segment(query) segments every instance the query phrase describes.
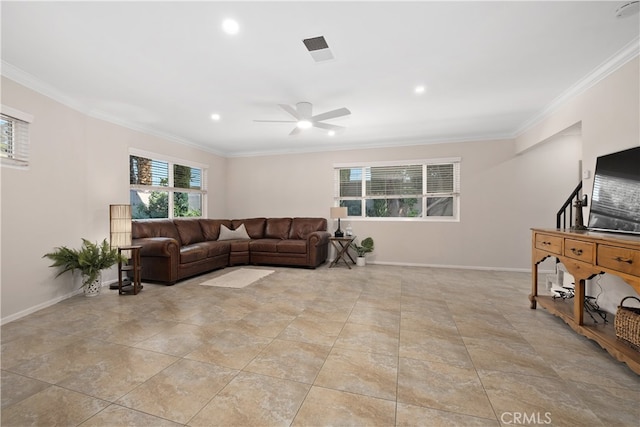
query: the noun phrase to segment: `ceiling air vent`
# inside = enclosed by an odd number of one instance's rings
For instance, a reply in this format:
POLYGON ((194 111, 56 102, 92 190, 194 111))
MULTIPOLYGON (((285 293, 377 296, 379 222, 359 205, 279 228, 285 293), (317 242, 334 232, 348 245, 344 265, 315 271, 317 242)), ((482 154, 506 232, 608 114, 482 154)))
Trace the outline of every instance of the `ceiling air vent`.
POLYGON ((316 62, 320 62, 329 60, 334 59, 334 57, 323 35, 318 37, 304 39, 303 42, 310 53, 312 57, 316 62))

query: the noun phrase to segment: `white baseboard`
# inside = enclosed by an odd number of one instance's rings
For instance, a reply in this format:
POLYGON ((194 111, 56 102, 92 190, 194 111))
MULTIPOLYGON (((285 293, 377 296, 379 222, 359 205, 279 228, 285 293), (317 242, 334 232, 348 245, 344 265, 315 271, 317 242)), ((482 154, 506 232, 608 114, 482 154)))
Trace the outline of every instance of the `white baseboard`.
MULTIPOLYGON (((55 298, 37 305, 5 317, 0 320, 0 325, 4 325, 7 323, 14 321, 60 302, 83 292, 82 287, 70 293, 55 298)), ((108 286, 113 283, 117 283, 117 280, 111 280, 106 282, 102 282, 101 287, 108 286)))
POLYGON ((76 295, 83 292, 82 288, 79 289, 68 294, 57 297, 53 299, 29 308, 1 319, 0 324, 3 325, 12 321, 14 321, 33 313, 58 303, 76 295))

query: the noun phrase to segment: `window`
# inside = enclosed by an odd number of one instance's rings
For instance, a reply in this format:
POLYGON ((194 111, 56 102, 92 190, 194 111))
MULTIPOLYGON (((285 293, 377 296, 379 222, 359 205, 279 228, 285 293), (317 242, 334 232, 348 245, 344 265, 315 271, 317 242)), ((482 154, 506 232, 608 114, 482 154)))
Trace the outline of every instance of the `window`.
POLYGON ((460 159, 440 159, 406 162, 389 162, 359 165, 335 165, 335 201, 337 206, 347 207, 349 217, 378 218, 406 218, 440 220, 459 220, 459 193, 460 159))
POLYGON ((28 168, 29 164, 29 124, 33 121, 33 117, 25 113, 23 113, 3 105, 0 115, 1 140, 0 141, 0 157, 2 165, 20 168, 28 168))
POLYGON ((206 168, 184 164, 188 162, 167 160, 152 158, 148 154, 136 155, 139 153, 129 155, 130 187, 130 202, 132 206, 132 215, 133 219, 152 218, 203 217, 203 206, 206 206, 206 192, 203 183, 206 168))

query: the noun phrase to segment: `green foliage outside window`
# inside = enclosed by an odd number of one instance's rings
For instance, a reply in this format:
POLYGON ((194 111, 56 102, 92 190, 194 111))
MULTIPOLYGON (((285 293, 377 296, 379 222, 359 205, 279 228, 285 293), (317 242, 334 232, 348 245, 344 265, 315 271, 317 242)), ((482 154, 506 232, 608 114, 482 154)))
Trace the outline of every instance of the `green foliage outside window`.
POLYGON ((169 211, 170 201, 173 201, 173 208, 172 217, 201 217, 204 192, 202 192, 202 169, 131 155, 129 159, 130 165, 131 203, 133 207, 133 218, 137 219, 156 218, 170 218, 169 211), (170 168, 173 169, 173 183, 170 182, 170 168), (157 190, 153 187, 166 187, 166 190, 157 190))

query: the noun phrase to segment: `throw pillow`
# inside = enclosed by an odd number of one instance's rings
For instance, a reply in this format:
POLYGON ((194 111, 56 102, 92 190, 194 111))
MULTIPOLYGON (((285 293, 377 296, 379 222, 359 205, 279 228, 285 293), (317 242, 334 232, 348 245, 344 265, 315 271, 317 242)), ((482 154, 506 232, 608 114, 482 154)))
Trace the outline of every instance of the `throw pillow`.
POLYGON ((236 230, 231 230, 224 225, 222 223, 220 226, 220 233, 218 239, 219 241, 226 240, 249 240, 250 238, 245 228, 244 224, 240 225, 236 230))

